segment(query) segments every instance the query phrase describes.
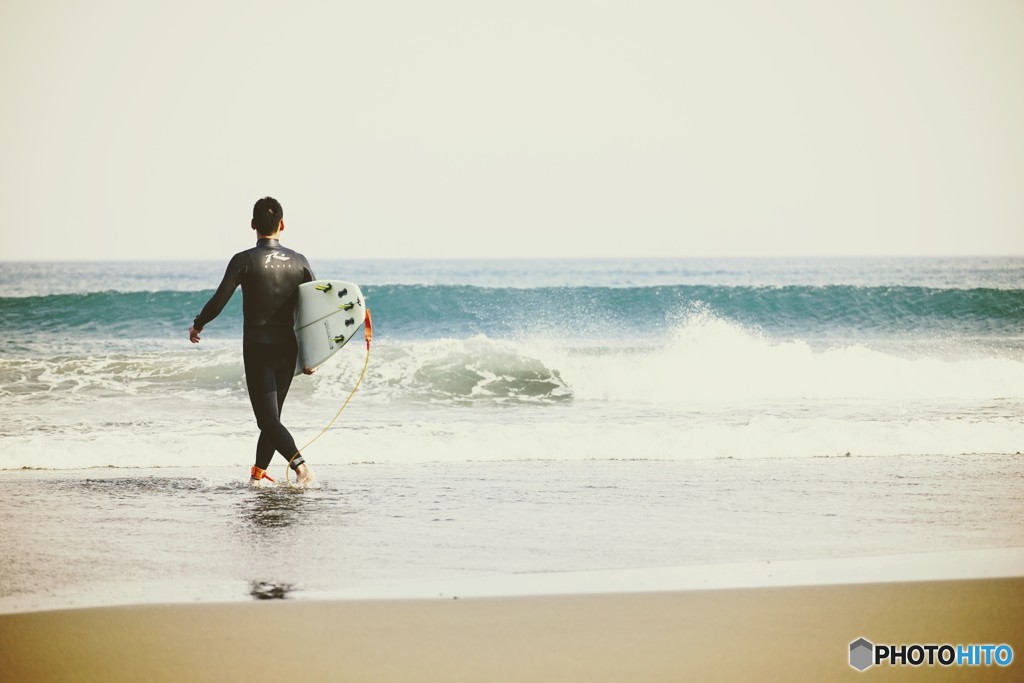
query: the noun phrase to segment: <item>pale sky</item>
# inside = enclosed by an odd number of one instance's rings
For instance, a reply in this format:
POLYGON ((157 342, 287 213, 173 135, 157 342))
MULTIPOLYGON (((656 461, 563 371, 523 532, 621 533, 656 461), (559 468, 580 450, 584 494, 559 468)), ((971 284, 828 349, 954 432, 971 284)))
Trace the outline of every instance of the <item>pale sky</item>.
POLYGON ((597 0, 274 2, 255 0, 2 0, 0 11, 0 204, 6 225, 0 259, 224 259, 252 244, 251 206, 262 195, 276 196, 285 206, 286 243, 313 258, 416 258, 664 256, 1024 255, 1024 3, 1019 0, 744 0, 602 2, 597 0))

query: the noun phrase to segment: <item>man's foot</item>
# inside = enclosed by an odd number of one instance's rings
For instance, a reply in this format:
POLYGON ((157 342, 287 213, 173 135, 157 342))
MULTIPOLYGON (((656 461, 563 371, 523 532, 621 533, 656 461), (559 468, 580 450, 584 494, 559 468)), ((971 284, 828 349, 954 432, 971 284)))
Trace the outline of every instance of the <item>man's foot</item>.
POLYGON ((315 478, 311 468, 306 463, 302 463, 295 469, 296 477, 296 484, 303 487, 309 487, 314 482, 315 478))
POLYGON ((260 488, 268 484, 265 479, 260 479, 252 477, 247 481, 247 486, 251 488, 260 488))

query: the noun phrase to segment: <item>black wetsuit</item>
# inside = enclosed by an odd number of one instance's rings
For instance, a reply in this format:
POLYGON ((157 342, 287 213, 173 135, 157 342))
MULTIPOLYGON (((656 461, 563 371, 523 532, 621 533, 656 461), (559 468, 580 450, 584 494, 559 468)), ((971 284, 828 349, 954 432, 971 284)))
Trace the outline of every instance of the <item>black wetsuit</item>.
MULTIPOLYGON (((247 388, 260 433, 256 451, 256 466, 264 470, 268 468, 275 450, 287 459, 292 458, 298 450, 293 438, 281 422, 280 414, 293 377, 297 354, 297 344, 293 328, 299 283, 315 280, 311 267, 304 255, 281 246, 277 239, 260 238, 255 247, 236 254, 230 261, 219 287, 194 321, 194 328, 199 331, 220 313, 238 286, 242 288, 244 321, 243 354, 247 388)), ((301 460, 301 455, 291 463, 296 468, 301 460)))

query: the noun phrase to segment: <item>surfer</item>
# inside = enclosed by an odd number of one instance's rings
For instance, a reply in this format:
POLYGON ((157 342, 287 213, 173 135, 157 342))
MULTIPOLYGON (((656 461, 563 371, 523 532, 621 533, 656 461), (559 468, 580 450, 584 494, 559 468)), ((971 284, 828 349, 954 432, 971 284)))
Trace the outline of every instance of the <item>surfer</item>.
MULTIPOLYGON (((189 331, 190 342, 199 343, 201 330, 221 312, 238 286, 242 287, 244 324, 243 341, 243 359, 248 393, 260 433, 256 448, 255 463, 251 470, 250 484, 259 486, 276 451, 289 460, 299 485, 308 485, 313 477, 289 432, 279 418, 292 380, 298 351, 293 326, 299 284, 316 279, 306 257, 280 245, 279 236, 285 229, 282 206, 275 198, 264 197, 254 204, 251 225, 258 238, 256 246, 232 256, 220 285, 194 321, 189 331)), ((313 370, 307 368, 304 373, 312 374, 313 370)))

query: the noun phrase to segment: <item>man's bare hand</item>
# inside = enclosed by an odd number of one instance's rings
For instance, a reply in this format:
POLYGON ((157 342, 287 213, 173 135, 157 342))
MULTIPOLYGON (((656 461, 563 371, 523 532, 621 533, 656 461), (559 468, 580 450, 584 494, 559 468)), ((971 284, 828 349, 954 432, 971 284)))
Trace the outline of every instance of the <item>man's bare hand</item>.
POLYGON ((311 375, 316 372, 317 368, 313 368, 305 367, 307 368, 303 368, 303 373, 307 375, 311 375))
POLYGON ((195 329, 194 325, 190 327, 189 331, 189 335, 190 341, 194 344, 200 343, 200 331, 195 329))

